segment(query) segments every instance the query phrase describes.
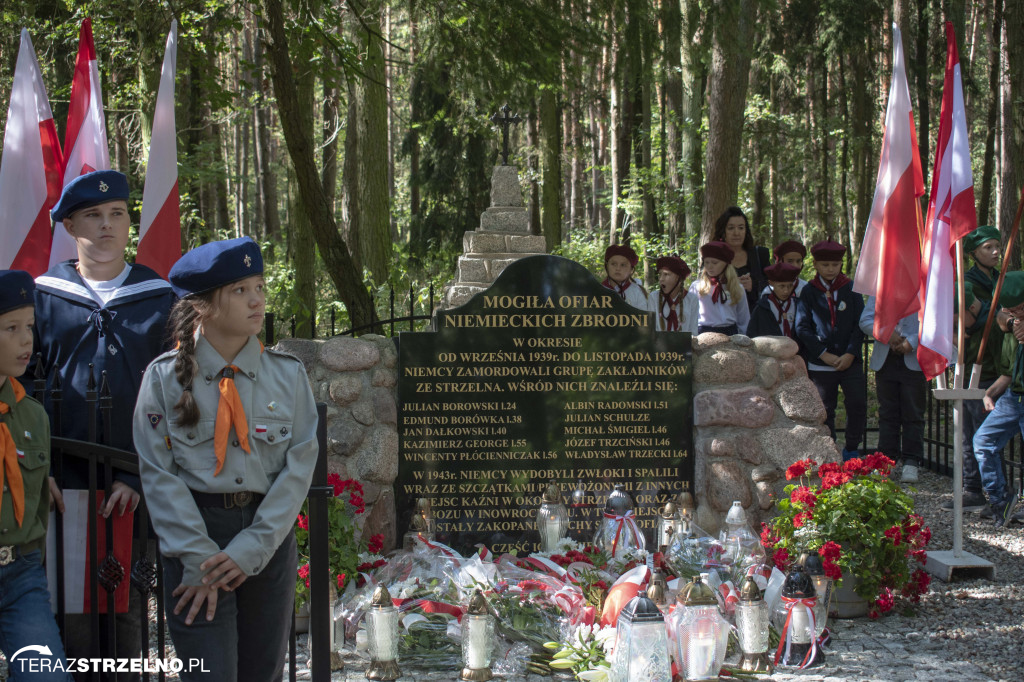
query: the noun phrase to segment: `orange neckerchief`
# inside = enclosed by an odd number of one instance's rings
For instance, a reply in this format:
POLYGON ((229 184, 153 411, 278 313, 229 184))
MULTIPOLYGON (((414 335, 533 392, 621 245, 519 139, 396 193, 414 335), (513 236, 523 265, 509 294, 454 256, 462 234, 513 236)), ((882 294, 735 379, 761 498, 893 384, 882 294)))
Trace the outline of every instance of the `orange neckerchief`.
MULTIPOLYGON (((24 514, 24 484, 18 459, 19 455, 11 433, 6 423, 0 421, 0 457, 3 461, 3 466, 0 470, 0 486, 3 485, 5 472, 11 494, 16 523, 21 527, 24 514)), ((12 377, 8 377, 15 395, 15 403, 20 402, 27 394, 21 384, 12 377)), ((10 410, 10 405, 0 400, 0 415, 6 415, 10 410)))
MULTIPOLYGON (((248 427, 246 415, 234 381, 234 374, 241 371, 236 365, 231 364, 220 370, 221 378, 218 385, 220 394, 215 424, 215 437, 214 442, 217 464, 214 475, 218 475, 222 469, 226 455, 226 448, 230 431, 233 425, 240 446, 244 452, 251 453, 248 437, 248 427)), ((264 349, 264 344, 260 341, 260 354, 264 349)))

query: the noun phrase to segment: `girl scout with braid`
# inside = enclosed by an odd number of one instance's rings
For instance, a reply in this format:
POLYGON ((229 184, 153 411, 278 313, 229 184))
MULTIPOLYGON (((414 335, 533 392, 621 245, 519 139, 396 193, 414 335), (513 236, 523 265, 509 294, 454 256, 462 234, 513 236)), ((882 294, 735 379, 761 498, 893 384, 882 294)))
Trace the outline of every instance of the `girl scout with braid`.
POLYGON ((54 672, 53 668, 66 669, 64 651, 57 626, 52 614, 46 576, 42 563, 50 500, 48 476, 50 459, 49 420, 41 404, 27 395, 21 384, 14 377, 24 374, 32 354, 34 318, 34 281, 28 273, 16 270, 2 270, 0 274, 0 461, 0 483, 2 487, 0 506, 0 649, 8 660, 8 670, 12 680, 22 679, 64 681, 72 679, 67 672, 54 672), (51 655, 40 654, 38 647, 48 647, 51 655))
MULTIPOLYGON (((207 675, 224 682, 281 680, 293 603, 297 560, 293 524, 309 486, 317 455, 317 417, 311 390, 302 364, 294 357, 264 348, 256 336, 263 326, 265 302, 262 258, 258 246, 249 237, 205 244, 184 255, 170 271, 170 281, 180 299, 172 310, 170 328, 177 349, 156 358, 146 371, 135 411, 134 435, 139 454, 142 483, 163 558, 169 629, 180 659, 202 658, 207 675)), ((194 671, 181 679, 200 679, 194 671)))

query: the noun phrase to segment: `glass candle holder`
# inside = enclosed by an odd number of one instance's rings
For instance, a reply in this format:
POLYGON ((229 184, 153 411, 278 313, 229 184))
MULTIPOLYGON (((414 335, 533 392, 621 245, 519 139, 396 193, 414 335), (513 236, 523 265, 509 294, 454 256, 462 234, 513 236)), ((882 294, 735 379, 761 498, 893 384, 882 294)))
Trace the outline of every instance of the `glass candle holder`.
POLYGON ((399 615, 398 610, 393 604, 390 594, 384 585, 379 585, 375 591, 366 618, 366 626, 368 642, 368 651, 371 661, 365 675, 368 680, 397 680, 402 674, 397 664, 399 615))
POLYGON ((461 623, 462 631, 462 650, 464 666, 459 680, 482 682, 492 679, 491 664, 495 633, 495 619, 488 613, 485 600, 477 588, 473 593, 461 623))

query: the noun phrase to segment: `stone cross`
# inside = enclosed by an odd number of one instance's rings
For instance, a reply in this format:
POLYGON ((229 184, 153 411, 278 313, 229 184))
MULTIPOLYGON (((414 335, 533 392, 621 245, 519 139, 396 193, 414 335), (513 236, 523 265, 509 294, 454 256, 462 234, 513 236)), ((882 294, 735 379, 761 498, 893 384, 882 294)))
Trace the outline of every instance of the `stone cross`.
POLYGON ((510 116, 511 108, 506 104, 500 108, 501 117, 496 113, 489 119, 495 124, 501 126, 502 130, 502 165, 508 165, 509 143, 509 130, 510 126, 521 122, 521 117, 517 114, 510 116))

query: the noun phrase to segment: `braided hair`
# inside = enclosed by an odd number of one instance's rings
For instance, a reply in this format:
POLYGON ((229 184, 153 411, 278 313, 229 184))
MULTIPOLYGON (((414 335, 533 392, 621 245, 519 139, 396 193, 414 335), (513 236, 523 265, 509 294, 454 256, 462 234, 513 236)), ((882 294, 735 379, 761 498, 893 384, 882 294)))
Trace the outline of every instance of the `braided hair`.
POLYGON ((183 390, 179 399, 174 408, 176 415, 176 423, 180 426, 193 426, 197 424, 200 416, 198 406, 193 395, 192 386, 198 367, 195 357, 195 333, 200 322, 213 312, 213 291, 181 299, 175 303, 170 312, 168 326, 172 344, 178 349, 175 364, 175 376, 183 390))

